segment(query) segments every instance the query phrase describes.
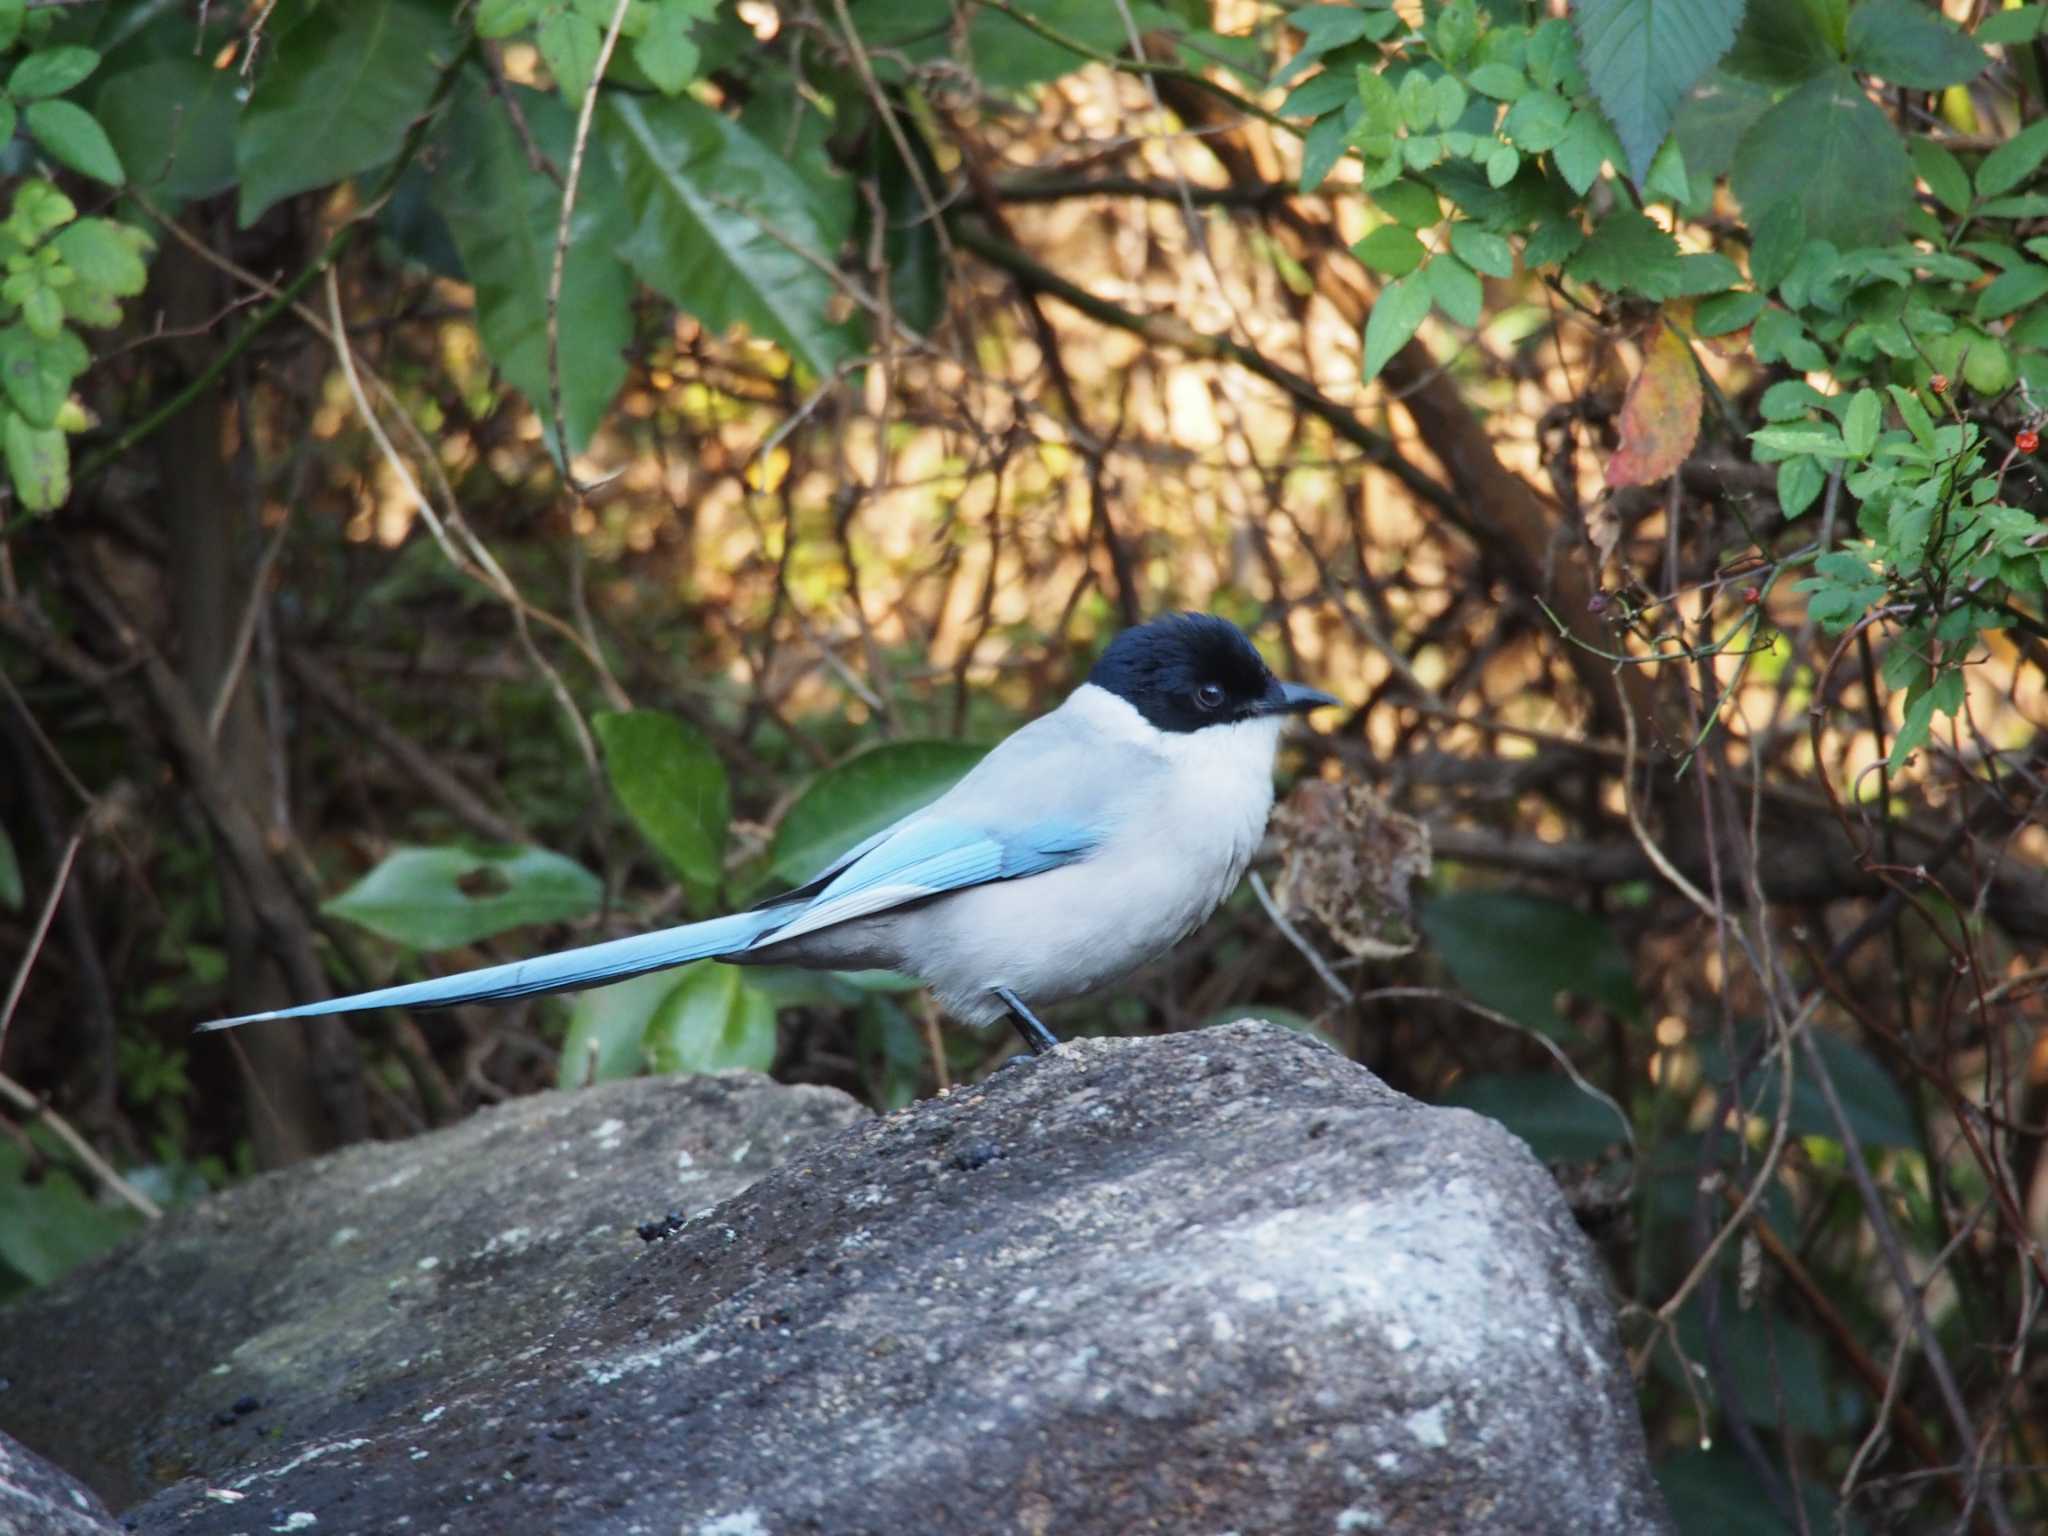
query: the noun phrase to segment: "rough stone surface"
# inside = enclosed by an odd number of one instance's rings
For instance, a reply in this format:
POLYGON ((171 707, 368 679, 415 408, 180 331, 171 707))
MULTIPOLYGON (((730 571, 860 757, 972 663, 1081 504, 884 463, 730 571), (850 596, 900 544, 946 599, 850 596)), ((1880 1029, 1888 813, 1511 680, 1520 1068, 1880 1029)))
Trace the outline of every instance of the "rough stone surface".
POLYGON ((119 1530, 98 1498, 69 1475, 0 1432, 0 1536, 116 1536, 119 1530))
MULTIPOLYGON (((438 1240, 398 1187, 388 1202, 375 1265, 336 1249, 347 1297, 380 1286, 381 1306, 322 1307, 320 1277, 331 1258, 296 1215, 297 1246, 278 1255, 302 1304, 280 1312, 252 1270, 204 1266, 197 1234, 178 1277, 202 1311, 232 1318, 198 1353, 171 1425, 147 1433, 160 1472, 179 1456, 203 1473, 127 1512, 139 1533, 470 1531, 743 1536, 988 1533, 1666 1532, 1598 1269, 1550 1178, 1513 1136, 1479 1116, 1417 1105, 1303 1036, 1268 1025, 1241 1024, 1163 1039, 1079 1041, 974 1088, 818 1139, 668 1240, 639 1250, 617 1238, 619 1212, 560 1182, 563 1136, 506 1137, 435 1175, 444 1191, 475 1181, 462 1235, 438 1240), (513 1221, 598 1250, 600 1263, 540 1263, 490 1212, 539 1181, 559 1209, 551 1223, 532 1198, 513 1221), (272 1395, 242 1422, 195 1447, 196 1420, 248 1391, 272 1395)), ((338 1158, 293 1186, 301 1198, 367 1198, 366 1178, 338 1158), (353 1188, 315 1196, 322 1171, 353 1188)), ((282 1217, 275 1200, 222 1212, 214 1252, 255 1241, 238 1227, 282 1217)), ((419 1178, 444 1155, 431 1137, 411 1148, 419 1178)))
POLYGON ((402 1143, 370 1143, 242 1184, 177 1212, 106 1257, 0 1314, 0 1428, 70 1471, 120 1509, 182 1475, 215 1475, 471 1384, 504 1379, 580 1305, 609 1289, 646 1247, 632 1227, 673 1207, 695 1212, 730 1197, 804 1145, 868 1113, 834 1090, 781 1087, 751 1073, 632 1080, 511 1100, 441 1132, 402 1143))

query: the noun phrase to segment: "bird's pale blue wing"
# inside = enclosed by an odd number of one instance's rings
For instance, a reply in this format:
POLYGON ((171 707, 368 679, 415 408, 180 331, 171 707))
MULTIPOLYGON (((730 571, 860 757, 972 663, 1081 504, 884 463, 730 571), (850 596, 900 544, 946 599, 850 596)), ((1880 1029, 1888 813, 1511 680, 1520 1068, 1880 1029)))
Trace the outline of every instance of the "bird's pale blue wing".
POLYGON ((1037 874, 1089 857, 1101 843, 1103 833, 1096 827, 1062 819, 1043 820, 1017 827, 997 828, 971 821, 935 816, 914 818, 891 829, 829 879, 793 921, 764 936, 762 942, 780 942, 844 922, 972 886, 1037 874))

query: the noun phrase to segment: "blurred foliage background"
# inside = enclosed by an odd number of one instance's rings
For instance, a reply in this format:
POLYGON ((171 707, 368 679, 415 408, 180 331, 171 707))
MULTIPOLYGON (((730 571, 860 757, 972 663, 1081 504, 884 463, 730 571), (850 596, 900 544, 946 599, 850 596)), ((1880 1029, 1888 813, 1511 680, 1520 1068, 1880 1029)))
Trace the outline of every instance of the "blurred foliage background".
POLYGON ((1255 1013, 1316 1031, 1403 1091, 1500 1116, 1553 1164, 1609 1261, 1663 1483, 1686 1530, 2026 1530, 2048 1515, 2041 1362, 2048 1096, 2040 419, 2048 402, 2048 8, 1983 0, 1364 0, 1290 10, 1249 0, 261 0, 0 0, 7 220, 0 228, 0 681, 0 1295, 49 1280, 175 1200, 364 1136, 408 1136, 510 1095, 630 1073, 749 1067, 892 1106, 993 1069, 1013 1046, 953 1029, 900 979, 692 967, 574 998, 192 1037, 198 1021, 710 914, 787 884, 951 781, 985 745, 1059 700, 1118 626, 1179 606, 1237 619, 1279 669, 1345 699, 1284 753, 1288 799, 1259 882, 1146 975, 1056 1016, 1063 1034, 1164 1032, 1255 1013))

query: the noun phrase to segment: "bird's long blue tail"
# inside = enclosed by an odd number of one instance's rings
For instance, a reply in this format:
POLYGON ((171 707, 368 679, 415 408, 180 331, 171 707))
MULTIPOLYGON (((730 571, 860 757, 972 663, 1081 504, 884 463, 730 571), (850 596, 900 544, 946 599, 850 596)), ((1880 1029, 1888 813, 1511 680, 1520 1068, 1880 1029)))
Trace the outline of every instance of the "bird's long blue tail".
POLYGON ((200 1032, 220 1030, 258 1021, 301 1018, 388 1007, 442 1007, 472 1002, 495 1001, 600 985, 700 959, 744 949, 790 920, 794 910, 787 907, 739 913, 706 921, 608 941, 522 961, 492 966, 441 978, 391 986, 329 1000, 219 1020, 199 1026, 200 1032))

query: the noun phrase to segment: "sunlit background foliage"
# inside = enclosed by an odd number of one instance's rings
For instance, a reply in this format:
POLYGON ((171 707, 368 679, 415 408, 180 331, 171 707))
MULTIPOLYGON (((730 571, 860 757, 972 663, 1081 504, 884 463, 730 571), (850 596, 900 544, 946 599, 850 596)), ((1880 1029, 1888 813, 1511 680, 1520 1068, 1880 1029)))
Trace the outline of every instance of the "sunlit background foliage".
POLYGON ((1551 1161, 1609 1261, 1661 1476, 1685 1530, 2028 1530, 2048 1514, 2041 1422, 2048 1048, 2043 1047, 2043 544, 2037 430, 2048 401, 2048 7, 1981 0, 1374 0, 1286 9, 1249 0, 213 0, 0 0, 7 189, 0 233, 0 677, 0 1292, 48 1281, 166 1203, 358 1137, 409 1135, 509 1095, 623 1074, 751 1067, 890 1107, 992 1069, 1013 1047, 954 1029, 900 980, 693 967, 571 999, 191 1039, 202 1019, 705 915, 776 890, 951 781, 990 741, 1059 700, 1118 626, 1178 606, 1237 619, 1278 667, 1345 700, 1283 754, 1287 783, 1342 787, 1342 816, 1297 798, 1261 878, 1164 963, 1055 1019, 1065 1034, 1152 1034, 1255 1013, 1313 1030, 1408 1093, 1497 1114, 1551 1161), (1332 825, 1359 884, 1305 891, 1327 867, 1332 825), (1401 910, 1420 824, 1435 865, 1401 910))

